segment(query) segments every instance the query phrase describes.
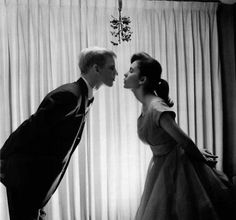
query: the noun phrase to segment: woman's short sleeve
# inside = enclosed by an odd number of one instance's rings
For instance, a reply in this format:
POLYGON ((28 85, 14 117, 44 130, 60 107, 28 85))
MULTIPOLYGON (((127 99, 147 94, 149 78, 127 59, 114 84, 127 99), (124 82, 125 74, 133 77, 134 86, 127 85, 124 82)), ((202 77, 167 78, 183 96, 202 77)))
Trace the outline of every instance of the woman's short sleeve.
POLYGON ((170 108, 169 107, 162 104, 155 104, 153 107, 153 119, 158 127, 160 126, 160 120, 161 116, 165 114, 169 114, 173 119, 174 121, 176 116, 176 115, 174 111, 170 108))

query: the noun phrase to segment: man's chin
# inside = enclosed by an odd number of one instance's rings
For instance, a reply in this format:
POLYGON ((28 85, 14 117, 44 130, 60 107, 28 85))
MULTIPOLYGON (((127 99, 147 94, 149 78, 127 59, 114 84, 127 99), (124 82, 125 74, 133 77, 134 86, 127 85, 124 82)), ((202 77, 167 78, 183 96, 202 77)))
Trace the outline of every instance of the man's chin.
POLYGON ((111 87, 112 87, 114 83, 113 84, 114 81, 107 83, 106 86, 111 87))

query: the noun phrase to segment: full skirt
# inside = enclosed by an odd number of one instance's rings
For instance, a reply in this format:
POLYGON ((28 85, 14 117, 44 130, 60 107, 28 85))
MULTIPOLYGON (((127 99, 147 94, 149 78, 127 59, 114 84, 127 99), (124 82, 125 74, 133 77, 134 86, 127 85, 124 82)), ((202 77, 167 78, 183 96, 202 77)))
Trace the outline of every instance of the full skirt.
POLYGON ((223 173, 218 171, 204 163, 189 157, 182 148, 176 147, 166 155, 158 156, 153 156, 149 167, 142 197, 140 205, 136 214, 136 220, 212 220, 235 219, 234 207, 236 209, 233 198, 231 184, 223 173))

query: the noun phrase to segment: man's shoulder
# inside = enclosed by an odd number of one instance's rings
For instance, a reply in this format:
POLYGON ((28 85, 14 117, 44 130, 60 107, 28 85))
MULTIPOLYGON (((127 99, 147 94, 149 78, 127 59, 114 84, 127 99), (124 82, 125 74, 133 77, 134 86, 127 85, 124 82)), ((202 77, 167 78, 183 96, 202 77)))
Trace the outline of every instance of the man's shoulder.
POLYGON ((57 94, 66 94, 74 96, 78 97, 77 98, 83 94, 82 89, 79 85, 78 82, 74 82, 70 83, 67 83, 60 86, 55 89, 48 94, 48 96, 53 96, 57 94))

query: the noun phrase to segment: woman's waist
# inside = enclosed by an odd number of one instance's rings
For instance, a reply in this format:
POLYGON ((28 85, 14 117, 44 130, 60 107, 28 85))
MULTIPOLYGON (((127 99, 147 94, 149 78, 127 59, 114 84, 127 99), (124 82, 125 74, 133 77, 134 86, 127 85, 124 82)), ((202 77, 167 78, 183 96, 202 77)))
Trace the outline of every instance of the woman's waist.
POLYGON ((175 148, 176 144, 176 142, 172 141, 170 142, 163 143, 159 144, 157 144, 153 145, 155 144, 150 145, 150 147, 155 157, 156 156, 162 156, 167 154, 175 148))

